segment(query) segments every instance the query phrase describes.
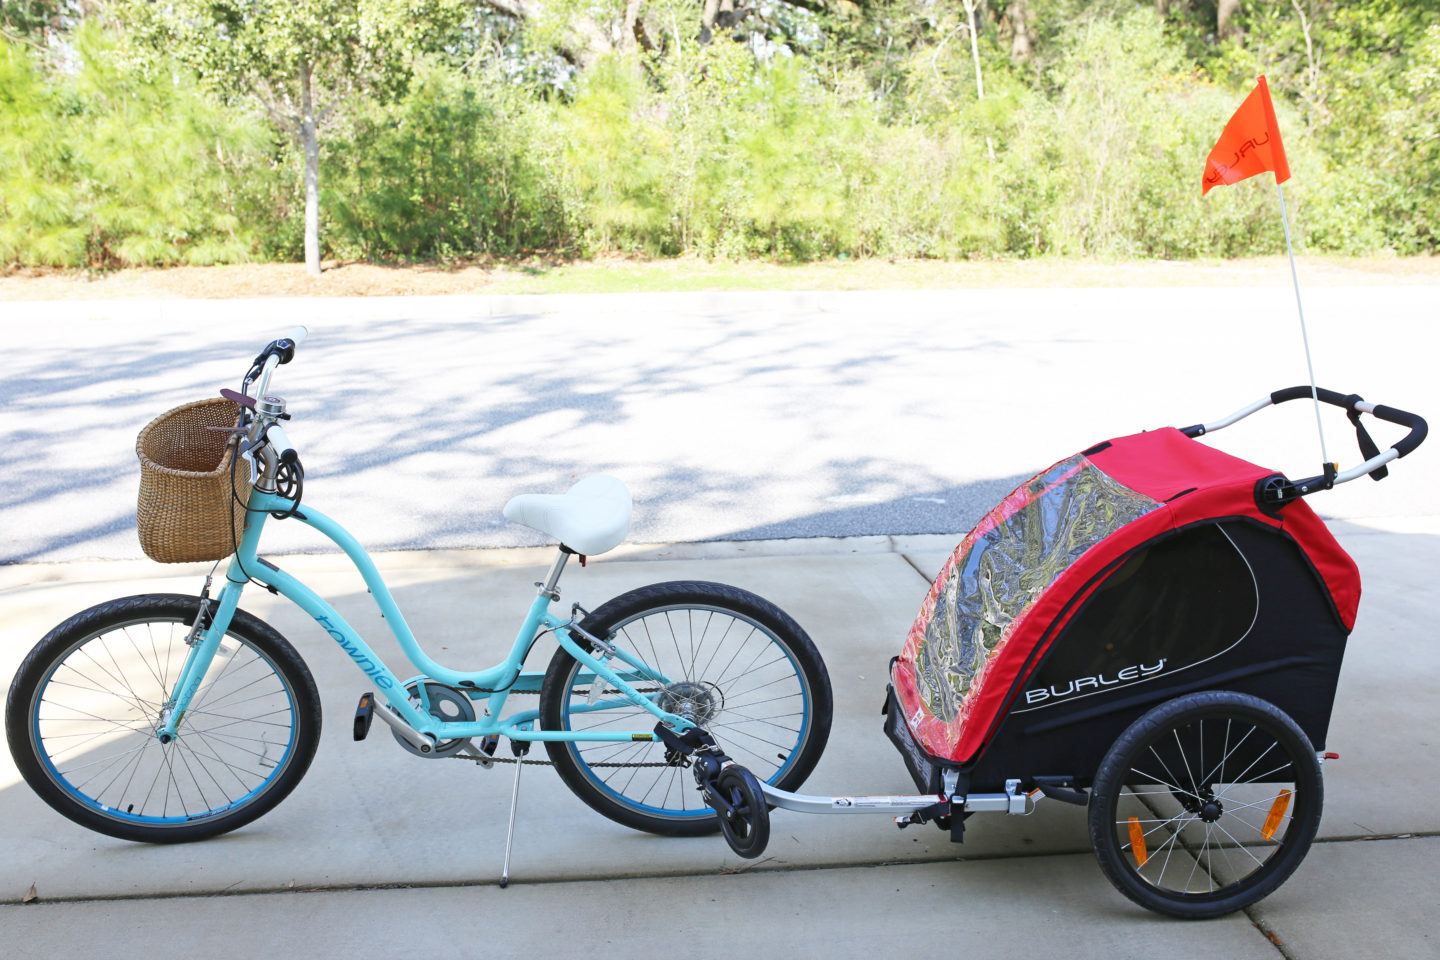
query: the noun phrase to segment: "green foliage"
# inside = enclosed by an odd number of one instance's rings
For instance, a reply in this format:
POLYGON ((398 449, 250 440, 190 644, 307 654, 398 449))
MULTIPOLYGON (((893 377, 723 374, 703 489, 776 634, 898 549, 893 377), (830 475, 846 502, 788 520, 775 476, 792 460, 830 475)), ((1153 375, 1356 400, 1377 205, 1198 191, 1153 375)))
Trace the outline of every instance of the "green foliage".
POLYGON ((540 249, 564 249, 573 242, 572 226, 552 156, 553 131, 544 111, 517 109, 516 99, 495 83, 467 83, 463 77, 432 65, 422 71, 406 96, 393 105, 371 107, 334 138, 325 160, 326 208, 332 212, 331 248, 341 255, 374 259, 445 259, 483 255, 517 255, 540 249))
POLYGON ((20 262, 28 264, 70 264, 84 261, 85 231, 72 215, 74 205, 63 176, 69 153, 63 138, 65 104, 48 88, 27 51, 19 44, 0 37, 0 262, 20 262))
POLYGON ((1440 198, 1440 0, 1309 0, 1241 5, 1221 37, 1215 0, 1040 0, 982 5, 976 40, 983 97, 963 6, 887 0, 864 4, 735 1, 736 14, 703 39, 695 0, 643 0, 636 44, 618 43, 629 4, 614 0, 496 0, 484 15, 456 0, 178 0, 165 4, 117 0, 108 33, 73 0, 5 5, 0 38, 0 264, 114 265, 297 258, 306 244, 298 75, 309 64, 323 132, 317 150, 329 255, 380 260, 618 252, 792 261, 838 257, 1131 256, 1192 257, 1278 252, 1283 244, 1271 179, 1264 176, 1200 196, 1199 172, 1215 138, 1262 71, 1270 79, 1294 177, 1284 186, 1297 246, 1304 251, 1434 253, 1440 198), (1027 9, 1031 57, 1012 58, 1013 10, 1027 9))
POLYGON ((565 141, 565 157, 575 188, 583 199, 591 242, 602 248, 664 253, 669 251, 669 209, 665 199, 665 159, 670 147, 662 127, 646 119, 654 103, 637 63, 620 57, 607 57, 585 72, 573 103, 564 111, 561 127, 565 141))
POLYGON ((1319 162, 1305 179, 1306 215, 1300 223, 1311 249, 1354 254, 1389 249, 1405 253, 1435 250, 1439 189, 1433 176, 1435 119, 1440 106, 1435 79, 1440 56, 1440 4, 1432 0, 1299 0, 1292 4, 1245 4, 1237 15, 1238 37, 1201 51, 1201 62, 1211 74, 1241 88, 1260 72, 1266 74, 1278 99, 1295 105, 1299 122, 1286 124, 1288 152, 1299 157, 1288 131, 1304 131, 1306 153, 1319 162))
POLYGON ((252 94, 288 115, 298 109, 297 77, 306 66, 315 72, 318 111, 326 102, 365 90, 384 98, 402 94, 409 79, 413 53, 457 38, 465 7, 459 0, 172 0, 162 5, 143 0, 116 0, 117 15, 134 41, 133 54, 155 66, 173 58, 192 67, 217 92, 229 98, 252 94))
POLYGON ((1040 132, 1055 157, 1047 166, 1056 182, 1057 200, 1049 220, 1050 249, 1065 254, 1179 257, 1274 252, 1279 237, 1272 198, 1256 196, 1253 190, 1226 189, 1201 201, 1200 174, 1206 154, 1240 100, 1233 92, 1217 90, 1186 69, 1181 49, 1163 33, 1161 20, 1151 9, 1137 9, 1117 19, 1089 19, 1072 32, 1047 78, 1055 92, 1047 127, 1040 132))
POLYGON ((45 70, 33 53, 0 38, 0 264, 79 266, 226 262, 246 258, 253 244, 253 230, 242 222, 248 197, 246 186, 263 167, 267 142, 252 116, 217 111, 193 86, 169 77, 149 79, 125 67, 106 38, 93 25, 77 35, 74 50, 79 70, 64 73, 45 70))

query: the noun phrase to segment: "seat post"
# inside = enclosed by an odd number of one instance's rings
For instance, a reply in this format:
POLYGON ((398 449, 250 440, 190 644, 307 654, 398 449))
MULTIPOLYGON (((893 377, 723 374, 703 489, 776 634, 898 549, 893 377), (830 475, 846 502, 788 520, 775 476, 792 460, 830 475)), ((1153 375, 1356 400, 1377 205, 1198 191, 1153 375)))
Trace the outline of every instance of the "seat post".
POLYGON ((539 594, 548 598, 552 601, 559 601, 558 582, 569 557, 574 551, 561 544, 546 580, 535 584, 539 590, 539 594))

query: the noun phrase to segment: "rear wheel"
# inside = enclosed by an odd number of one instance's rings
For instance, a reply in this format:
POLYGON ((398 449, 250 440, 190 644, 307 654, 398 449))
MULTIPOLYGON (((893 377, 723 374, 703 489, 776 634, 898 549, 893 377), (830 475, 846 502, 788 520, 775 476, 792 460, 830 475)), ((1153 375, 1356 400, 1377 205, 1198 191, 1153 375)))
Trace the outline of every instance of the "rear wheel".
POLYGON ((1320 821, 1323 793, 1320 769, 1313 747, 1295 722, 1279 708, 1255 697, 1225 690, 1186 695, 1158 706, 1135 721, 1112 745, 1095 776, 1089 808, 1090 837, 1102 870, 1123 894, 1150 910, 1185 918, 1215 917, 1244 908, 1272 892, 1292 873, 1307 853, 1320 821))
MULTIPOLYGON (((720 584, 688 581, 655 584, 618 596, 591 613, 580 627, 641 659, 661 681, 643 679, 614 659, 610 668, 633 675, 632 684, 668 712, 689 715, 735 760, 761 780, 792 791, 811 773, 827 741, 831 720, 831 687, 823 661, 805 632, 778 607, 747 591, 720 584)), ((666 835, 696 835, 714 832, 719 824, 687 768, 667 763, 663 742, 629 741, 546 742, 547 752, 565 783, 594 810, 629 827, 666 835)), ((648 732, 656 726, 652 714, 624 700, 561 647, 547 669, 541 701, 542 724, 546 730, 648 732)))
POLYGON ((195 597, 156 594, 115 600, 86 610, 53 629, 24 660, 13 682, 6 706, 7 740, 17 768, 37 794, 61 814, 86 827, 122 839, 161 843, 193 841, 226 832, 257 818, 281 801, 301 779, 315 753, 320 727, 320 701, 311 675, 298 654, 277 632, 253 616, 237 610, 208 671, 181 720, 175 740, 160 743, 161 713, 191 649, 185 642, 201 602, 195 597))

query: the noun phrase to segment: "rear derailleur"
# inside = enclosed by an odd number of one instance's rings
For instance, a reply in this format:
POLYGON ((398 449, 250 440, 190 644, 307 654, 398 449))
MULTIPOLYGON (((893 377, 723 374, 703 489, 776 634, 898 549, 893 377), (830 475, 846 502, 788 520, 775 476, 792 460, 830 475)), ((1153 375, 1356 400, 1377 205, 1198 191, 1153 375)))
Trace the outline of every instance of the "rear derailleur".
POLYGON ((666 760, 676 766, 689 766, 706 804, 716 811, 723 836, 734 853, 746 859, 758 858, 767 846, 770 832, 768 808, 760 781, 749 770, 733 761, 718 745, 710 734, 698 727, 692 727, 682 733, 677 733, 661 723, 654 730, 667 749, 666 760))

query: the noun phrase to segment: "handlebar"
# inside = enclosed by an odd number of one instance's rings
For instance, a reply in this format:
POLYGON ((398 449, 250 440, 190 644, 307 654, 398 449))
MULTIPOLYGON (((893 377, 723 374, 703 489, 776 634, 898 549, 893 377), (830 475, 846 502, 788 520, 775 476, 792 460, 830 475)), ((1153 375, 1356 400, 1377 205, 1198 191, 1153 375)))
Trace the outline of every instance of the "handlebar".
MULTIPOLYGON (((1379 419, 1407 428, 1410 432, 1392 447, 1396 452, 1396 457, 1403 457, 1420 445, 1427 436, 1428 426, 1425 420, 1417 415, 1395 408, 1366 402, 1357 394, 1345 395, 1322 388, 1314 388, 1319 400, 1328 404, 1346 409, 1350 419, 1358 425, 1360 413, 1368 413, 1379 419)), ((1305 386, 1296 386, 1276 391, 1269 398, 1275 404, 1312 397, 1311 387, 1305 386)), ((1365 454, 1372 458, 1379 450, 1372 445, 1372 451, 1365 454)))
POLYGON ((239 404, 245 410, 248 438, 246 449, 258 455, 264 464, 255 488, 267 493, 277 493, 292 500, 294 504, 289 512, 275 516, 289 516, 299 504, 304 472, 297 452, 291 444, 280 420, 289 419, 283 399, 269 395, 270 379, 276 367, 293 359, 297 347, 309 335, 305 326, 295 326, 284 336, 270 342, 255 359, 242 384, 242 392, 222 391, 223 395, 239 404), (252 384, 258 384, 254 396, 248 393, 252 384))
POLYGON ((1274 505, 1366 475, 1377 481, 1388 475, 1386 464, 1409 454, 1424 441, 1428 432, 1427 422, 1419 416, 1400 409, 1367 402, 1357 394, 1344 394, 1327 389, 1302 385, 1278 390, 1213 423, 1195 425, 1180 429, 1187 437, 1195 438, 1233 424, 1268 406, 1299 399, 1312 398, 1343 409, 1356 430, 1358 443, 1364 462, 1343 472, 1335 464, 1325 464, 1320 476, 1292 482, 1277 478, 1283 482, 1269 484, 1267 501, 1274 505), (1407 435, 1382 453, 1360 420, 1361 414, 1367 414, 1409 429, 1407 435))

